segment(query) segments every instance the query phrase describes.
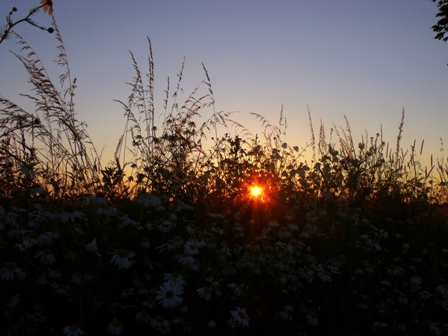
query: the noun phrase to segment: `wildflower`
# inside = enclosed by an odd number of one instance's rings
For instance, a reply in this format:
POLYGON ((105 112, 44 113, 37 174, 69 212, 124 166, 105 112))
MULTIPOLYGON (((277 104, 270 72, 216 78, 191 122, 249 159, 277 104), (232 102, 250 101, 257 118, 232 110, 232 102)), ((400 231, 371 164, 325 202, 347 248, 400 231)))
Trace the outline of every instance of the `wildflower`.
POLYGON ((309 325, 316 326, 318 325, 318 316, 316 312, 311 313, 307 314, 306 319, 306 320, 309 325))
POLYGON ((92 272, 91 271, 87 271, 83 276, 84 281, 85 281, 89 282, 93 280, 94 276, 92 272))
POLYGON ((153 298, 149 296, 146 300, 142 302, 142 305, 143 307, 152 308, 154 307, 155 303, 153 298))
POLYGON ((93 253, 97 253, 98 251, 98 247, 96 242, 96 238, 94 238, 91 242, 85 245, 85 249, 89 252, 93 253))
POLYGON ((292 306, 288 305, 284 306, 282 311, 276 314, 276 318, 277 317, 284 320, 292 320, 291 314, 294 310, 292 306))
POLYGON ((65 206, 62 212, 60 213, 59 218, 62 221, 60 222, 66 223, 70 221, 70 222, 74 223, 76 218, 81 218, 83 217, 82 213, 79 212, 75 210, 74 206, 73 206, 69 204, 65 206))
POLYGON ((291 238, 291 232, 287 229, 289 228, 281 227, 278 234, 280 239, 284 239, 291 238))
POLYGON ((51 0, 41 0, 41 2, 40 2, 43 6, 43 8, 44 12, 50 14, 48 15, 53 15, 53 1, 51 0))
POLYGON ((446 296, 447 294, 448 296, 448 284, 442 284, 437 287, 436 288, 437 291, 442 294, 446 296))
POLYGON ((382 249, 377 239, 369 239, 368 238, 367 243, 369 247, 373 247, 377 250, 375 251, 380 251, 382 249))
POLYGON ((208 301, 211 299, 211 294, 212 290, 211 287, 206 286, 201 288, 200 288, 196 291, 200 297, 208 301))
POLYGON ((170 327, 170 323, 169 321, 164 319, 163 316, 159 316, 157 315, 154 319, 150 318, 151 324, 151 326, 155 328, 162 334, 166 334, 170 332, 169 325, 170 327))
POLYGON ((57 279, 61 278, 62 275, 61 274, 58 270, 53 270, 49 269, 48 272, 48 276, 53 279, 57 279))
POLYGON ((191 255, 191 254, 186 251, 181 255, 177 255, 176 258, 178 259, 179 263, 183 265, 187 265, 192 263, 194 262, 194 258, 191 255))
POLYGON ((68 286, 67 286, 60 284, 54 283, 53 282, 52 287, 55 291, 56 294, 61 295, 65 297, 70 297, 71 295, 69 291, 68 290, 68 286))
POLYGON ((39 276, 36 280, 35 284, 38 285, 44 285, 48 284, 47 278, 45 274, 43 274, 39 276))
POLYGON ((82 280, 82 275, 80 273, 76 272, 74 274, 73 272, 71 279, 71 283, 80 285, 81 283, 82 285, 83 278, 82 280))
POLYGON ((122 323, 118 320, 113 319, 115 320, 107 325, 107 330, 110 334, 115 335, 119 335, 123 332, 123 328, 122 323))
POLYGON ((199 271, 200 267, 200 261, 198 259, 194 259, 193 262, 188 265, 188 268, 194 271, 199 271))
POLYGON ((278 227, 279 225, 279 224, 276 220, 272 220, 268 222, 268 226, 269 228, 278 227))
POLYGON ((137 196, 136 201, 138 202, 145 207, 147 207, 149 206, 158 208, 161 207, 161 201, 159 196, 152 194, 144 194, 146 195, 141 195, 137 196))
POLYGON ((230 284, 227 286, 232 289, 235 295, 236 294, 237 296, 241 296, 239 295, 243 294, 244 285, 238 285, 234 283, 230 284))
POLYGON ((134 295, 134 288, 128 288, 130 289, 126 289, 122 290, 121 295, 124 298, 134 295))
POLYGON ((185 282, 181 274, 177 272, 172 272, 174 273, 165 273, 164 276, 164 280, 172 283, 175 284, 181 285, 181 286, 185 284, 185 282))
POLYGON ((20 294, 18 294, 10 297, 8 302, 4 305, 8 308, 11 309, 17 307, 20 302, 20 294))
POLYGON ((305 267, 300 269, 299 271, 299 275, 303 278, 307 280, 308 280, 309 283, 311 283, 315 281, 314 278, 314 273, 312 270, 305 266, 305 267))
POLYGON ((108 254, 113 254, 113 255, 111 259, 111 263, 114 263, 117 267, 118 265, 118 269, 126 269, 130 268, 134 261, 129 260, 129 259, 134 257, 136 253, 132 251, 129 251, 125 249, 122 248, 108 254))
POLYGON ((150 317, 149 316, 146 312, 142 311, 140 312, 138 312, 135 317, 135 320, 138 321, 145 323, 148 323, 150 321, 150 317))
POLYGON ((327 270, 322 268, 323 269, 319 269, 319 273, 318 275, 321 280, 325 282, 331 282, 331 272, 327 270))
POLYGON ((185 247, 185 251, 191 255, 195 255, 198 254, 198 249, 196 245, 191 243, 186 243, 184 247, 185 247))
POLYGON ((309 239, 311 236, 309 231, 308 230, 304 230, 300 233, 300 237, 307 239, 309 239))
POLYGON ((408 303, 408 299, 406 294, 402 292, 399 292, 399 294, 398 301, 402 304, 406 304, 408 303))
POLYGON ((423 290, 425 291, 420 292, 419 294, 422 299, 426 300, 431 299, 432 295, 429 291, 423 290))
POLYGON ((414 275, 410 280, 411 284, 415 286, 419 286, 422 282, 422 280, 418 275, 414 275))
POLYGON ((366 273, 370 273, 370 274, 374 273, 375 268, 376 267, 371 264, 369 263, 368 262, 365 266, 365 271, 366 273))
POLYGON ((73 325, 66 326, 62 329, 64 333, 68 336, 75 336, 82 335, 85 333, 75 324, 71 324, 73 325))
POLYGON ((73 232, 77 234, 78 235, 82 236, 84 233, 81 227, 77 224, 76 223, 73 227, 73 232))
POLYGON ((7 262, 4 267, 0 270, 0 278, 4 280, 13 280, 14 278, 14 272, 19 278, 23 278, 25 275, 22 269, 18 268, 16 263, 12 262, 7 262))
POLYGON ((150 247, 150 243, 149 239, 145 237, 146 238, 142 238, 141 241, 140 247, 142 248, 146 248, 145 249, 150 247))
POLYGON ((181 285, 170 282, 166 282, 161 286, 157 292, 156 298, 159 302, 164 308, 172 308, 178 305, 183 299, 179 295, 183 294, 183 288, 181 285))
POLYGON ((246 312, 245 308, 236 307, 236 310, 234 310, 230 312, 233 319, 233 321, 237 322, 241 325, 243 326, 247 326, 249 325, 250 319, 246 312))
POLYGON ((188 232, 190 235, 194 235, 196 231, 196 226, 194 224, 190 224, 186 226, 187 233, 188 232))
POLYGON ((391 265, 388 270, 388 274, 394 275, 398 275, 401 276, 403 274, 404 270, 400 266, 392 265, 391 265))
POLYGON ((360 304, 356 306, 358 307, 358 308, 363 310, 368 309, 369 306, 363 303, 360 304))
POLYGON ((37 251, 34 256, 34 258, 40 258, 40 262, 43 263, 52 264, 56 262, 56 260, 53 254, 52 255, 52 250, 47 248, 47 249, 37 251))

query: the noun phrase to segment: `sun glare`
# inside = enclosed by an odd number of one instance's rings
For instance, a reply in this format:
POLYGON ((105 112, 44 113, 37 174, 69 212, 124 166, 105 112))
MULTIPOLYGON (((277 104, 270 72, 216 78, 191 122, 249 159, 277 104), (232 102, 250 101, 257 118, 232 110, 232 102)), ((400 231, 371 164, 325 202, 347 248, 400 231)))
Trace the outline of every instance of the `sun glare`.
POLYGON ((256 198, 261 196, 262 192, 262 188, 258 186, 254 186, 250 187, 250 192, 251 196, 255 197, 256 198))

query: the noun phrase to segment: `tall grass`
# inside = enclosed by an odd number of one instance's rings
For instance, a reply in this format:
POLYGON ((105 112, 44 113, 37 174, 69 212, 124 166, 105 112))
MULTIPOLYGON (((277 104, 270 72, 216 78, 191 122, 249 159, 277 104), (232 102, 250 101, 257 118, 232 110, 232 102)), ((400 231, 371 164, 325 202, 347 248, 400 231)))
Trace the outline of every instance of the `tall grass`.
POLYGON ((24 95, 35 103, 35 112, 28 112, 1 95, 0 176, 0 261, 1 325, 6 335, 77 334, 80 329, 89 334, 128 334, 257 335, 374 335, 378 334, 413 335, 448 333, 448 304, 447 165, 442 159, 426 169, 418 162, 424 147, 413 144, 410 151, 403 150, 400 139, 404 128, 404 110, 394 147, 385 142, 381 131, 373 136, 363 135, 361 143, 355 144, 348 120, 344 128, 334 126, 328 134, 322 121, 316 134, 309 111, 311 142, 302 148, 285 143, 287 122, 281 110, 278 126, 274 125, 261 115, 253 114, 264 130, 260 137, 231 119, 230 113, 216 113, 210 77, 204 65, 204 79, 181 104, 183 62, 173 94, 168 80, 161 123, 155 115, 153 52, 149 38, 148 74, 143 75, 132 52, 131 59, 135 74, 127 101, 116 100, 125 110, 125 125, 113 159, 104 167, 83 123, 77 120, 74 108, 76 81, 72 80, 63 43, 57 24, 53 22, 59 53, 57 61, 64 70, 59 80, 62 90, 49 77, 35 52, 18 34, 14 34, 22 53, 13 53, 26 68, 34 93, 24 95), (248 192, 253 185, 263 186, 262 196, 254 197, 248 192), (310 149, 314 159, 308 163, 303 156, 310 149), (203 148, 207 140, 212 140, 211 148, 203 148), (236 128, 238 136, 229 136, 236 128))

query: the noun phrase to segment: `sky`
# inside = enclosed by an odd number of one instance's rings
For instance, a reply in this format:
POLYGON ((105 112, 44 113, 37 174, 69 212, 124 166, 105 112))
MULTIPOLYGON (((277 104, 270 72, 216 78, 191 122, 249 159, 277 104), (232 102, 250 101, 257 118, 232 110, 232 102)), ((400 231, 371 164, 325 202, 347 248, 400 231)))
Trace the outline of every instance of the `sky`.
MULTIPOLYGON (((258 113, 277 126, 282 105, 287 122, 286 143, 302 148, 311 141, 308 114, 309 107, 316 135, 322 120, 328 134, 333 126, 345 128, 344 116, 348 118, 355 141, 359 142, 366 130, 371 137, 382 129, 385 141, 395 146, 403 107, 405 111, 404 131, 401 146, 407 150, 416 141, 418 147, 425 140, 422 160, 426 165, 431 154, 442 160, 441 143, 448 142, 448 44, 434 39, 434 33, 431 28, 436 22, 437 6, 430 0, 294 0, 257 1, 237 0, 106 0, 54 0, 54 14, 66 48, 72 76, 78 79, 75 99, 77 119, 88 124, 88 131, 97 149, 103 151, 103 162, 111 160, 125 124, 124 110, 115 100, 127 101, 134 73, 129 51, 133 53, 143 73, 147 70, 148 47, 147 36, 151 39, 155 66, 155 87, 156 115, 161 115, 168 76, 173 90, 184 56, 185 62, 182 85, 185 94, 177 99, 183 101, 205 77, 202 62, 206 67, 212 83, 216 112, 239 111, 231 116, 255 134, 262 131, 261 125, 249 112, 258 113)), ((0 44, 0 94, 32 112, 34 107, 19 93, 31 93, 26 72, 21 64, 9 51, 19 51, 13 38, 0 44)), ((54 36, 22 22, 14 28, 36 51, 57 85, 60 71, 53 62, 58 53, 54 36)), ((4 18, 14 5, 18 8, 12 20, 24 17, 30 8, 39 4, 39 0, 1 0, 0 17, 4 18)), ((49 26, 52 18, 40 11, 33 19, 42 25, 49 26)), ((205 121, 214 111, 208 108, 201 113, 205 121)), ((234 136, 239 131, 232 129, 230 133, 234 136)))

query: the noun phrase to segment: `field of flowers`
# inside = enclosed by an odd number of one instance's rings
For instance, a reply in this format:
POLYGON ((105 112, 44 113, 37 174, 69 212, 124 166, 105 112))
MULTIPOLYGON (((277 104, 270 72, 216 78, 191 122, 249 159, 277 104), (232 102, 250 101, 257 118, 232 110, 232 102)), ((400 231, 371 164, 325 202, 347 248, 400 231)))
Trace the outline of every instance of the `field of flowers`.
POLYGON ((128 100, 120 103, 126 112, 126 130, 118 144, 114 160, 104 167, 84 127, 75 117, 73 98, 76 84, 71 78, 60 31, 53 21, 54 34, 60 43, 57 62, 65 70, 57 82, 69 84, 58 91, 31 47, 19 35, 14 35, 23 52, 15 55, 22 62, 34 86, 33 95, 27 95, 35 104, 35 111, 30 113, 0 95, 0 329, 3 335, 166 335, 448 335, 448 242, 447 167, 444 161, 425 169, 417 160, 415 144, 409 153, 400 147, 403 119, 393 149, 383 140, 381 132, 354 145, 349 125, 336 131, 336 143, 327 138, 322 124, 316 141, 310 118, 311 142, 304 149, 284 143, 285 125, 282 114, 278 127, 256 114, 265 131, 260 138, 239 124, 240 136, 218 135, 219 127, 229 127, 231 116, 215 112, 204 122, 198 113, 215 105, 207 68, 203 84, 208 92, 197 99, 199 87, 182 103, 176 103, 183 71, 174 94, 167 89, 163 125, 155 125, 153 60, 150 40, 147 85, 132 54, 135 75, 128 100), (304 159, 305 149, 314 153, 311 163, 304 159), (214 143, 209 150, 202 147, 206 137, 214 143))

